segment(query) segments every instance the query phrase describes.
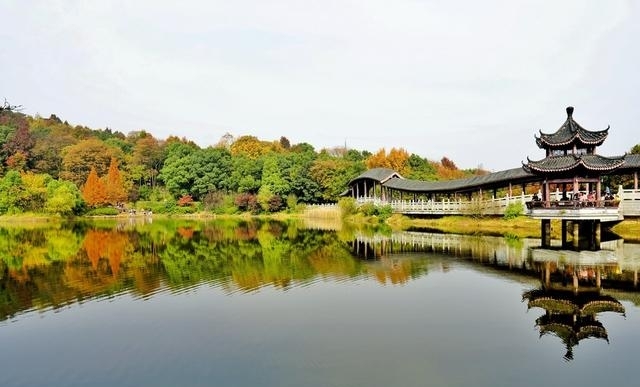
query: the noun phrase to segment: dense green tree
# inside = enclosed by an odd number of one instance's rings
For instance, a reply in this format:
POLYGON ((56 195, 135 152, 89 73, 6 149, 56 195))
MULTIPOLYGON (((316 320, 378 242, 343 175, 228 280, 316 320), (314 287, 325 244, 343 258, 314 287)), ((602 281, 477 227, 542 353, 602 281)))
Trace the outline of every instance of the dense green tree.
POLYGON ((47 213, 66 215, 78 213, 81 208, 83 203, 79 189, 72 182, 52 180, 47 185, 47 195, 44 208, 47 213))
POLYGON ((244 155, 240 155, 232 157, 232 170, 229 182, 229 187, 230 191, 239 192, 256 193, 259 189, 261 185, 263 163, 263 159, 253 160, 244 155))
POLYGON ((411 154, 408 160, 409 170, 405 177, 412 179, 419 180, 426 180, 428 181, 437 180, 437 170, 433 163, 426 159, 419 156, 415 154, 411 154))
POLYGON ((194 168, 190 163, 192 154, 198 151, 199 148, 193 146, 182 142, 173 142, 167 145, 167 157, 164 162, 159 178, 164 182, 167 189, 176 197, 188 194, 195 178, 194 168))
POLYGON ((291 167, 290 160, 277 154, 272 154, 264 159, 262 174, 262 183, 261 188, 264 187, 274 194, 283 195, 287 195, 291 189, 289 177, 289 168, 291 167))
POLYGON ((310 170, 311 177, 317 182, 321 189, 323 201, 337 201, 341 193, 346 189, 349 181, 357 176, 365 170, 364 162, 354 162, 340 158, 323 157, 316 160, 310 170))
POLYGON ((0 179, 0 214, 4 214, 8 213, 10 214, 23 212, 25 205, 28 200, 28 196, 21 177, 20 173, 16 171, 8 171, 2 179, 0 179))
POLYGON ((229 178, 231 174, 232 161, 230 152, 223 148, 207 148, 193 153, 186 161, 191 163, 194 176, 191 189, 191 193, 195 198, 199 199, 210 192, 221 190, 228 191, 230 185, 229 178))

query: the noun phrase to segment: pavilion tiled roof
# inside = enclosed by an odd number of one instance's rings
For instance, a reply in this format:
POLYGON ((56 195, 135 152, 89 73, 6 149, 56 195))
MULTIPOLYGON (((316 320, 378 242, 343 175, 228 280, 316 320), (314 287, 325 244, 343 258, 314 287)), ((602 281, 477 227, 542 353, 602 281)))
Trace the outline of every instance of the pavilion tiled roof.
POLYGON ((383 185, 389 188, 409 192, 447 192, 472 190, 481 187, 489 187, 493 185, 497 186, 512 181, 519 181, 536 178, 534 175, 520 168, 511 169, 468 178, 459 179, 444 181, 427 181, 398 178, 389 179, 383 185))
POLYGON ((598 146, 602 144, 608 135, 609 126, 605 130, 597 131, 590 131, 584 128, 574 120, 572 116, 574 107, 567 107, 567 119, 559 129, 554 133, 547 134, 540 131, 540 136, 535 138, 537 145, 541 148, 550 148, 566 147, 575 143, 582 145, 598 146))
POLYGON ((628 154, 624 156, 625 162, 621 168, 622 169, 632 169, 636 170, 640 169, 640 154, 628 154))
POLYGON ((374 168, 366 171, 350 181, 349 186, 353 182, 357 180, 364 179, 369 179, 374 180, 380 183, 383 183, 388 180, 394 177, 399 177, 401 178, 400 174, 392 169, 386 168, 374 168))
POLYGON ((570 171, 580 167, 593 171, 606 172, 612 171, 622 166, 625 162, 625 156, 613 157, 606 157, 594 154, 585 154, 579 155, 572 154, 568 155, 550 156, 538 161, 531 161, 529 158, 527 164, 523 164, 523 169, 528 172, 533 173, 539 172, 543 173, 562 172, 570 171))

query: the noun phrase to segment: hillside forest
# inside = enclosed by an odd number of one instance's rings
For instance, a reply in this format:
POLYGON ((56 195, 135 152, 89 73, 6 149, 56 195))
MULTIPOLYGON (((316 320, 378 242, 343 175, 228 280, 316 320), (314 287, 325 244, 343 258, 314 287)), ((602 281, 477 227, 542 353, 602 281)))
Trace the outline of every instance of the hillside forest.
POLYGON ((447 157, 434 161, 408 152, 402 148, 382 149, 375 152, 338 147, 317 150, 309 143, 292 143, 284 136, 274 140, 263 140, 250 135, 234 136, 227 133, 213 146, 201 147, 187 138, 174 136, 159 140, 146 130, 131 131, 127 134, 111 129, 93 129, 79 125, 72 125, 53 114, 47 118, 22 114, 20 107, 12 106, 6 102, 0 108, 0 214, 38 213, 67 215, 116 213, 127 208, 142 208, 164 213, 184 213, 204 210, 219 213, 234 213, 247 211, 255 213, 294 210, 300 203, 309 204, 336 202, 350 180, 369 168, 384 167, 394 169, 407 178, 435 181, 487 173, 481 169, 461 170, 447 157))

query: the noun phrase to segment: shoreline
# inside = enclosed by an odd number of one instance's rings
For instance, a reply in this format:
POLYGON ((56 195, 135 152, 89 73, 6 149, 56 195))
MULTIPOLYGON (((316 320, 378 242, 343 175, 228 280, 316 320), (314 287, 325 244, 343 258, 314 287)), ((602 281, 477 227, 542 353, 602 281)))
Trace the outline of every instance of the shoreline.
MULTIPOLYGON (((453 216, 438 218, 411 218, 395 214, 383 222, 375 216, 352 216, 342 220, 338 218, 331 219, 357 227, 384 225, 396 230, 436 231, 444 233, 449 233, 471 235, 475 234, 488 235, 511 236, 522 238, 540 238, 540 221, 521 216, 514 219, 509 219, 489 217, 479 218, 459 216, 453 216)), ((192 214, 168 215, 170 214, 136 215, 127 214, 66 217, 51 215, 30 214, 4 215, 0 216, 0 226, 7 225, 33 225, 56 224, 64 221, 83 220, 124 220, 129 219, 142 220, 146 219, 157 220, 249 220, 254 219, 286 221, 293 220, 316 219, 316 217, 308 216, 303 212, 293 213, 253 214, 249 213, 233 214, 217 214, 201 212, 192 214)), ((640 218, 626 219, 610 228, 610 231, 626 240, 640 242, 640 218)), ((552 226, 552 239, 560 238, 560 223, 553 221, 552 226)))

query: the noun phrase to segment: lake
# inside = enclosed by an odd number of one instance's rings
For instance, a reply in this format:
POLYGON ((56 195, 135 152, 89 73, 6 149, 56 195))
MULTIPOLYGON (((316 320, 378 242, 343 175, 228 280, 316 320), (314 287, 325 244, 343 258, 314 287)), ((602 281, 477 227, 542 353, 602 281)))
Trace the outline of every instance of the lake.
POLYGON ((201 221, 109 222, 0 227, 0 386, 445 386, 636 385, 636 355, 640 340, 640 291, 638 287, 640 245, 616 239, 606 241, 598 252, 539 248, 538 241, 511 237, 470 236, 417 232, 309 228, 303 224, 249 221, 201 221))

